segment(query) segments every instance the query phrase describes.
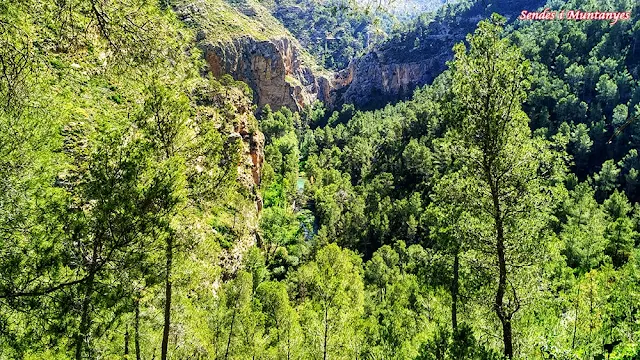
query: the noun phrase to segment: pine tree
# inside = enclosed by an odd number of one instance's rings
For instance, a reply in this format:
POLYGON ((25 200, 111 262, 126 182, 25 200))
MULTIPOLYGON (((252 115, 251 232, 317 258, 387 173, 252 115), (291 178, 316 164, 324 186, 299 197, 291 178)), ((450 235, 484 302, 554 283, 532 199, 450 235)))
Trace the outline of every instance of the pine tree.
POLYGON ((462 43, 454 47, 455 57, 451 64, 453 72, 453 93, 458 114, 457 133, 459 144, 454 144, 453 150, 464 166, 462 170, 465 183, 461 187, 465 194, 465 206, 474 214, 477 240, 475 245, 480 252, 491 256, 485 260, 495 277, 493 309, 501 324, 505 357, 514 357, 513 318, 522 306, 519 286, 528 286, 526 277, 520 278, 535 258, 544 250, 543 243, 553 184, 549 181, 554 175, 557 161, 544 139, 532 139, 527 117, 521 109, 529 83, 529 64, 518 49, 501 37, 504 18, 494 14, 490 20, 482 21, 474 34, 468 36, 469 50, 462 43))

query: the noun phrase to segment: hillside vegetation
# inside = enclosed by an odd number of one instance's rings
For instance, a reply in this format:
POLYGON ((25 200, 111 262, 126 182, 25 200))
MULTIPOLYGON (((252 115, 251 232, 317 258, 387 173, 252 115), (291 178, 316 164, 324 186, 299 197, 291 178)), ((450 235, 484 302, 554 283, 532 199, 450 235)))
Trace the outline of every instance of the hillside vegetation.
MULTIPOLYGON (((417 20, 376 49, 388 58, 406 62, 424 52, 438 27, 470 32, 465 41, 452 45, 453 58, 431 84, 417 89, 410 99, 364 112, 349 104, 331 113, 319 102, 298 112, 266 106, 256 114, 250 87, 226 75, 212 78, 199 46, 203 38, 223 44, 246 35, 261 41, 291 34, 263 6, 252 2, 126 0, 112 3, 95 0, 21 1, 0 4, 0 281, 0 359, 474 359, 634 359, 640 357, 640 227, 638 139, 640 135, 638 75, 640 39, 639 5, 629 0, 551 0, 548 7, 632 11, 632 19, 611 26, 605 22, 511 22, 492 11, 513 13, 520 3, 461 3, 417 20)), ((311 36, 318 28, 290 30, 311 36)), ((440 49, 454 40, 432 43, 440 49)))

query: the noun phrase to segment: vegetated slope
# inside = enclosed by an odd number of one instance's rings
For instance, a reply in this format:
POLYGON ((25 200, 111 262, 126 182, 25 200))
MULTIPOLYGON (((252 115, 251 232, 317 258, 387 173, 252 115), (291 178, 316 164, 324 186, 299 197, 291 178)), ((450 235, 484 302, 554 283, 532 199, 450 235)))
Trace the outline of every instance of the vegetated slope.
MULTIPOLYGON (((493 352, 504 349, 506 323, 515 358, 576 358, 585 357, 621 359, 638 357, 638 266, 640 235, 640 211, 633 179, 640 169, 635 148, 638 129, 633 123, 619 130, 636 104, 637 64, 635 49, 639 21, 636 14, 630 21, 611 26, 605 22, 531 22, 501 34, 519 44, 531 63, 531 90, 525 81, 513 81, 512 73, 527 66, 524 57, 513 59, 511 49, 485 58, 480 50, 472 65, 455 67, 440 74, 431 85, 414 93, 412 99, 371 112, 346 111, 329 116, 329 125, 307 130, 304 125, 326 118, 321 108, 315 107, 300 116, 286 112, 269 114, 264 124, 273 170, 273 180, 264 191, 269 204, 262 222, 262 249, 268 249, 265 265, 272 277, 289 286, 289 293, 298 304, 314 303, 305 279, 316 278, 322 290, 326 283, 317 270, 325 269, 339 285, 344 264, 326 267, 326 250, 334 243, 359 253, 363 259, 364 307, 354 298, 324 309, 345 312, 345 318, 334 319, 344 331, 333 338, 345 347, 328 351, 348 357, 354 353, 346 345, 359 338, 365 356, 401 355, 413 359, 450 358, 501 358, 493 352), (471 120, 483 106, 474 95, 512 94, 512 87, 487 89, 503 80, 528 96, 522 107, 528 115, 512 113, 517 130, 510 126, 486 129, 471 120), (489 148, 500 141, 486 134, 516 138, 497 158, 482 159, 483 145, 489 148), (315 216, 317 231, 309 240, 294 228, 310 212, 315 216), (591 134, 599 134, 604 146, 611 139, 618 152, 603 149, 591 154, 591 134), (293 159, 298 157, 291 131, 298 125, 303 174, 299 174, 293 159), (496 191, 493 184, 506 180, 511 181, 510 190, 496 191), (584 108, 576 113, 562 107, 571 102, 584 108), (291 183, 297 175, 303 176, 303 191, 291 183), (494 179, 488 167, 504 166, 494 179), (628 154, 617 169, 615 156, 628 154), (499 76, 485 63, 494 60, 499 76), (596 122, 591 125, 587 114, 593 110, 596 122), (292 200, 300 207, 302 211, 291 211, 292 200), (575 80, 575 91, 564 81, 575 80), (500 285, 509 289, 498 297, 500 285), (324 249, 310 256, 314 247, 324 249), (509 229, 497 235, 497 227, 509 229), (304 260, 313 257, 310 268, 304 260), (573 62, 576 69, 566 72, 573 62)), ((604 1, 588 3, 596 9, 637 12, 632 2, 613 4, 604 1)), ((570 2, 566 8, 586 8, 587 2, 570 2)), ((493 42, 485 38, 474 45, 482 47, 493 42)), ((495 111, 502 115, 509 111, 501 107, 495 111)))
POLYGON ((429 83, 446 68, 446 62, 452 58, 452 47, 474 29, 479 20, 489 17, 494 11, 512 20, 524 9, 535 9, 544 4, 543 0, 529 1, 519 0, 517 1, 466 1, 444 5, 434 14, 422 15, 408 26, 406 30, 394 33, 391 37, 365 55, 356 59, 343 73, 343 77, 350 79, 348 85, 338 90, 340 102, 354 104, 360 108, 378 108, 386 103, 409 97, 415 88, 429 83))
POLYGON ((569 142, 569 152, 576 160, 572 169, 579 179, 583 180, 590 176, 600 201, 614 189, 624 190, 633 202, 640 201, 639 176, 640 167, 637 150, 640 145, 640 121, 636 120, 640 113, 640 89, 638 85, 640 78, 640 20, 638 3, 633 1, 619 1, 611 3, 591 2, 575 0, 553 8, 553 1, 548 5, 553 9, 581 9, 585 11, 631 11, 631 20, 620 21, 613 25, 606 21, 518 22, 511 38, 522 48, 525 55, 533 63, 533 86, 524 109, 531 119, 533 129, 548 128, 551 135, 558 133, 566 137, 569 142))
POLYGON ((478 1, 447 4, 434 15, 430 13, 422 15, 404 30, 386 13, 375 14, 351 9, 340 3, 321 3, 310 1, 296 3, 284 1, 271 2, 206 0, 198 2, 183 2, 178 8, 181 18, 198 30, 198 39, 214 75, 231 74, 235 79, 247 82, 254 91, 259 108, 269 103, 275 110, 284 105, 295 112, 319 99, 329 108, 339 108, 344 104, 354 104, 361 109, 408 97, 415 88, 428 83, 444 69, 445 62, 450 58, 452 45, 473 29, 477 22, 497 10, 511 18, 523 4, 515 3, 493 5, 478 1), (281 25, 269 13, 265 6, 285 25, 281 25), (323 71, 316 62, 336 72, 323 71), (305 49, 314 54, 314 60, 305 49), (297 38, 290 35, 287 27, 297 38), (387 39, 387 32, 393 34, 387 39))
MULTIPOLYGON (((532 63, 532 85, 523 108, 529 117, 532 131, 565 145, 572 158, 569 188, 581 181, 587 181, 595 192, 596 199, 601 202, 615 191, 623 192, 634 203, 639 201, 638 175, 640 171, 637 149, 640 136, 640 121, 634 119, 640 114, 638 80, 640 48, 640 32, 637 4, 624 1, 608 10, 632 10, 633 19, 610 26, 608 22, 542 22, 519 23, 516 30, 507 30, 506 35, 522 48, 524 54, 532 63)), ((384 215, 384 220, 374 220, 386 224, 384 234, 359 224, 352 229, 344 228, 344 241, 363 241, 358 250, 366 253, 377 248, 382 243, 391 243, 396 239, 425 239, 427 228, 409 230, 409 216, 419 219, 419 213, 408 214, 401 210, 412 197, 420 195, 421 203, 429 202, 427 182, 437 171, 431 142, 448 127, 439 105, 432 99, 449 96, 446 89, 449 75, 446 71, 432 87, 417 90, 410 101, 389 105, 375 112, 358 112, 352 117, 336 112, 329 120, 330 125, 307 130, 301 137, 301 150, 307 165, 318 172, 307 169, 307 174, 318 180, 326 170, 334 167, 347 176, 342 178, 338 187, 369 194, 355 198, 369 199, 363 203, 352 203, 346 211, 354 211, 356 204, 363 207, 360 220, 368 221, 384 215), (381 214, 380 206, 386 202, 386 210, 381 214)), ((581 9, 588 3, 573 0, 562 7, 569 9, 581 9)), ((595 3, 591 7, 596 8, 601 4, 595 3)))
POLYGON ((254 244, 260 204, 260 178, 263 156, 262 137, 253 114, 250 88, 227 77, 216 80, 206 75, 206 65, 194 41, 195 33, 186 29, 171 10, 145 1, 102 2, 92 1, 27 1, 0 4, 0 117, 0 254, 0 324, 0 358, 17 359, 121 358, 127 352, 146 358, 159 357, 163 341, 176 358, 186 358, 210 343, 196 340, 204 328, 193 316, 219 291, 221 273, 233 274, 240 264, 235 247, 254 244), (175 351, 176 343, 188 344, 175 351), (167 344, 170 333, 174 345, 167 344))
POLYGON ((376 41, 373 31, 373 24, 375 20, 374 14, 355 11, 345 7, 344 3, 334 2, 320 2, 312 0, 294 1, 287 0, 283 1, 278 1, 264 2, 273 14, 300 42, 315 58, 318 63, 328 69, 337 70, 344 69, 355 56, 359 55, 372 44, 376 41))
POLYGON ((394 1, 389 4, 390 8, 389 11, 401 21, 409 21, 426 12, 432 12, 436 11, 441 7, 449 3, 454 3, 457 1, 445 0, 402 0, 400 1, 394 1))
POLYGON ((195 30, 199 47, 204 53, 212 74, 217 77, 227 74, 238 80, 246 82, 254 92, 254 99, 260 109, 267 103, 276 108, 284 106, 296 111, 317 100, 329 102, 330 75, 324 72, 291 34, 260 4, 254 0, 241 1, 203 0, 201 1, 181 1, 176 5, 179 18, 195 30))
MULTIPOLYGON (((529 114, 532 138, 546 144, 556 158, 547 158, 531 148, 526 152, 532 159, 540 155, 544 160, 534 176, 514 187, 513 192, 524 191, 533 180, 541 196, 533 205, 521 196, 500 204, 505 207, 522 206, 520 211, 506 211, 512 216, 526 215, 529 219, 510 222, 513 243, 505 248, 513 257, 506 273, 517 274, 509 289, 514 312, 513 325, 517 358, 597 356, 619 359, 638 357, 637 305, 632 303, 640 287, 635 277, 638 273, 640 211, 634 179, 639 170, 635 140, 639 132, 634 123, 619 129, 632 116, 621 107, 636 107, 637 55, 633 49, 638 37, 638 16, 616 28, 605 22, 536 22, 520 26, 516 32, 503 34, 521 45, 526 56, 531 58, 532 82, 524 109, 529 114), (565 83, 566 69, 591 66, 591 83, 584 84, 589 78, 578 76, 576 92, 565 83), (559 162, 567 162, 569 172, 551 181, 557 188, 536 182, 552 173, 559 162), (583 112, 556 113, 573 97, 583 99, 583 112), (591 134, 599 134, 605 147, 610 139, 615 151, 604 148, 590 154, 591 134), (595 123, 588 122, 590 110, 597 114, 595 123), (535 244, 527 243, 528 236, 540 236, 535 244), (618 87, 627 84, 627 90, 618 93, 618 87)), ((479 309, 473 299, 488 295, 484 303, 495 302, 490 289, 498 283, 498 271, 484 273, 499 261, 497 257, 481 260, 498 237, 486 235, 494 232, 496 214, 486 196, 492 193, 491 184, 477 188, 471 168, 481 171, 484 164, 459 134, 468 132, 468 118, 475 116, 457 105, 455 96, 471 88, 481 92, 485 84, 482 72, 474 73, 466 67, 444 71, 430 86, 415 92, 412 99, 372 112, 358 112, 345 123, 334 117, 330 125, 306 130, 299 138, 307 181, 305 195, 319 225, 315 242, 335 242, 371 258, 364 269, 394 269, 396 256, 411 263, 412 255, 404 246, 410 244, 427 249, 433 269, 426 265, 420 279, 449 293, 441 298, 453 312, 459 289, 464 288, 465 322, 484 338, 502 338, 499 318, 479 309), (478 83, 456 84, 456 71, 478 77, 478 83), (492 229, 479 230, 487 221, 492 229)), ((419 358, 427 358, 438 351, 457 351, 456 338, 446 331, 427 341, 419 358)), ((637 12, 636 3, 589 2, 589 6, 605 10, 637 12)), ((516 163, 499 177, 522 176, 516 163)), ((495 138, 473 132, 475 141, 491 144, 495 138)), ((389 315, 377 314, 380 328, 384 329, 389 315)), ((567 8, 587 7, 585 2, 569 2, 567 8)), ((379 277, 369 276, 384 283, 386 271, 379 277)), ((506 153, 496 161, 509 161, 506 153)), ((514 196, 510 190, 499 196, 514 196)))
POLYGON ((350 3, 338 1, 294 0, 262 1, 272 13, 300 42, 307 50, 315 56, 317 62, 327 68, 335 71, 345 69, 352 59, 362 55, 368 50, 377 44, 385 40, 389 33, 395 30, 405 22, 410 22, 423 13, 436 11, 447 2, 439 0, 421 1, 398 1, 375 3, 363 1, 350 3))
MULTIPOLYGON (((518 50, 500 39, 499 26, 485 22, 477 33, 472 50, 458 46, 455 65, 407 101, 372 112, 345 111, 329 118, 329 127, 305 128, 325 116, 318 105, 298 112, 265 108, 259 125, 254 117, 249 88, 225 75, 212 80, 193 39, 201 39, 196 30, 184 29, 171 10, 149 2, 48 2, 26 0, 0 5, 0 64, 4 75, 0 80, 0 255, 0 357, 14 359, 176 358, 351 359, 357 358, 446 359, 499 359, 509 340, 516 358, 638 358, 640 333, 638 316, 640 206, 627 199, 614 166, 587 181, 565 172, 566 146, 578 158, 573 139, 585 140, 584 131, 561 125, 555 94, 564 95, 567 86, 544 70, 556 71, 566 57, 599 76, 593 91, 577 70, 577 93, 586 105, 600 104, 608 133, 613 129, 626 69, 635 80, 636 59, 598 60, 616 49, 633 55, 638 26, 636 17, 621 33, 613 27, 573 29, 578 40, 602 34, 601 43, 573 55, 566 46, 556 53, 553 36, 540 47, 523 45, 541 34, 524 25, 513 37, 534 60, 547 45, 556 57, 549 65, 532 63, 537 79, 525 105, 535 129, 531 132, 520 109, 527 66, 518 50), (480 96, 495 100, 502 117, 493 115, 480 96), (494 77, 484 77, 482 65, 495 70, 494 77), (577 58, 592 50, 595 61, 577 58), (501 126, 482 127, 485 117, 501 126), (613 107, 610 125, 606 106, 613 107), (513 95, 515 106, 504 106, 513 95)), ((187 22, 197 7, 184 12, 178 7, 179 17, 187 22)), ((222 45, 243 34, 236 28, 222 45)), ((620 142, 621 154, 635 144, 620 142)))
MULTIPOLYGON (((582 9, 586 11, 631 11, 632 19, 611 25, 606 21, 516 21, 510 30, 510 38, 523 49, 524 54, 533 64, 532 68, 533 84, 524 108, 531 120, 532 129, 547 128, 550 136, 560 133, 567 138, 569 154, 574 157, 573 172, 583 182, 589 175, 601 201, 614 189, 624 190, 633 201, 640 200, 638 190, 639 165, 637 151, 639 145, 640 121, 635 120, 640 112, 636 107, 640 101, 640 91, 638 87, 640 56, 640 38, 638 27, 637 4, 628 0, 609 5, 576 1, 572 1, 555 8, 552 2, 546 5, 554 10, 567 9, 582 9)), ((422 51, 396 39, 384 44, 381 51, 391 63, 419 61, 422 51)), ((416 75, 410 79, 418 79, 422 76, 434 76, 417 63, 395 69, 414 69, 405 74, 416 75)), ((443 21, 430 23, 431 28, 458 20, 445 17, 443 21)), ((362 88, 366 98, 372 82, 362 88)), ((420 42, 421 46, 437 46, 432 42, 420 42)), ((355 78, 345 94, 349 94, 356 82, 355 78)), ((410 32, 404 35, 409 40, 415 32, 410 32)), ((514 4, 511 10, 519 8, 514 4)))

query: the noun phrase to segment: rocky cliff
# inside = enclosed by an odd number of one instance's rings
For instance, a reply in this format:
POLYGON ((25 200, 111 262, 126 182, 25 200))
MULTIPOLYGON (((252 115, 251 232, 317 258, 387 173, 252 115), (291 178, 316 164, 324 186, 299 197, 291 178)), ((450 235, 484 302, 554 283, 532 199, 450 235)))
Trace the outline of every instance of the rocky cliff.
POLYGON ((258 214, 262 208, 262 200, 260 196, 259 188, 261 183, 262 167, 264 160, 264 135, 259 131, 251 129, 250 123, 256 121, 251 113, 241 113, 238 118, 239 120, 235 125, 232 133, 229 134, 229 141, 237 140, 241 141, 240 146, 241 157, 238 166, 238 180, 249 192, 254 197, 258 214))
POLYGON ((344 70, 342 77, 350 80, 331 90, 340 92, 333 105, 336 106, 342 103, 351 103, 360 108, 374 108, 382 106, 389 102, 409 97, 416 87, 431 83, 434 78, 446 69, 446 62, 453 57, 452 49, 455 44, 464 40, 467 34, 474 31, 478 22, 496 12, 506 17, 511 23, 523 9, 536 9, 544 4, 545 0, 524 0, 500 1, 496 0, 454 3, 445 7, 435 15, 434 20, 427 17, 417 19, 409 31, 395 35, 369 53, 352 61, 348 68, 344 70))
POLYGON ((227 230, 221 237, 229 240, 220 253, 220 263, 225 271, 223 276, 232 276, 241 266, 243 257, 247 250, 255 244, 263 202, 260 189, 262 178, 262 169, 264 161, 264 136, 258 129, 258 124, 253 112, 254 107, 244 84, 232 83, 225 83, 212 92, 212 103, 219 110, 213 115, 215 123, 220 124, 219 130, 226 135, 226 141, 225 148, 237 150, 236 176, 238 185, 237 192, 226 206, 226 227, 220 227, 227 230))
POLYGON ((200 0, 213 2, 206 6, 193 3, 182 7, 179 13, 185 22, 194 24, 198 29, 197 42, 203 51, 211 73, 217 77, 227 74, 247 83, 254 91, 254 101, 260 108, 268 104, 273 108, 287 107, 295 112, 317 100, 322 101, 329 108, 339 108, 342 104, 351 103, 360 108, 375 108, 410 96, 415 88, 429 83, 446 68, 446 62, 452 58, 452 47, 474 29, 479 21, 497 11, 512 21, 522 9, 535 9, 544 4, 544 0, 483 1, 463 2, 444 7, 433 18, 425 17, 416 20, 409 31, 395 35, 379 46, 363 56, 353 60, 346 69, 333 73, 320 69, 287 30, 259 4, 246 0, 227 3, 216 0, 200 0))
POLYGON ((445 69, 445 63, 451 56, 447 53, 434 53, 420 61, 389 62, 385 57, 384 53, 375 51, 367 54, 351 63, 348 68, 340 72, 340 76, 346 80, 332 89, 334 100, 334 107, 343 103, 355 104, 358 108, 370 108, 382 106, 392 100, 408 97, 412 94, 416 87, 429 83, 441 72, 445 69))
POLYGON ((330 103, 331 74, 320 69, 309 54, 305 52, 298 42, 271 13, 255 0, 183 0, 175 9, 179 18, 189 26, 196 29, 196 41, 203 52, 211 73, 217 77, 228 74, 237 80, 247 83, 253 91, 254 101, 260 108, 268 104, 276 110, 283 106, 296 111, 317 100, 330 103))
POLYGON ((238 182, 248 191, 248 195, 252 201, 248 202, 237 202, 234 216, 233 229, 236 236, 232 246, 222 251, 220 255, 220 263, 225 270, 223 276, 226 277, 236 273, 241 267, 243 258, 248 249, 256 243, 260 217, 263 203, 259 188, 261 183, 262 167, 264 160, 264 135, 260 132, 251 129, 251 122, 256 122, 251 112, 241 114, 232 132, 229 136, 229 141, 240 141, 240 148, 241 156, 238 165, 238 182))
POLYGON ((300 47, 291 38, 283 37, 265 40, 258 40, 249 36, 244 36, 224 42, 209 42, 205 40, 200 45, 203 51, 210 70, 213 75, 218 77, 228 73, 236 79, 245 82, 254 90, 254 99, 259 108, 268 104, 275 109, 285 106, 294 111, 299 110, 317 100, 327 103, 331 102, 330 96, 331 88, 330 80, 325 75, 319 75, 303 62, 300 47))

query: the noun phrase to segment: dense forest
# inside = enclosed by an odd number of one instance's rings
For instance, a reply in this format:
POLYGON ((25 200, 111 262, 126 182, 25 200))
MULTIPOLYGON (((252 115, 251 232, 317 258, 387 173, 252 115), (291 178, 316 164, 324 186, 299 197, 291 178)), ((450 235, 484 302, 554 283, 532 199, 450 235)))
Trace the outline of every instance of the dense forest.
POLYGON ((632 0, 549 0, 548 8, 631 12, 631 19, 611 25, 608 21, 517 21, 500 16, 520 5, 486 1, 460 1, 414 18, 370 44, 366 37, 375 17, 357 6, 347 9, 310 1, 266 4, 275 17, 269 29, 250 29, 248 2, 150 0, 19 0, 0 3, 0 345, 0 359, 437 359, 640 359, 640 331, 640 5, 632 0), (208 30, 226 41, 235 33, 285 32, 273 26, 277 18, 325 69, 340 70, 366 51, 386 53, 389 59, 411 56, 448 43, 433 40, 434 30, 455 27, 461 17, 474 17, 466 39, 453 45, 451 59, 433 82, 417 89, 410 98, 366 111, 348 103, 336 109, 316 101, 299 110, 255 105, 251 87, 229 75, 211 76, 209 57, 196 40, 202 36, 183 9, 225 15, 208 30), (339 38, 328 46, 327 30, 339 38))
POLYGON ((318 63, 327 68, 339 70, 346 67, 352 59, 384 37, 380 18, 361 12, 350 11, 344 2, 325 3, 309 0, 297 2, 285 0, 276 0, 271 4, 267 4, 272 10, 275 17, 282 22, 315 57, 318 63))
POLYGON ((346 68, 352 59, 364 54, 390 37, 407 33, 407 27, 415 27, 417 23, 416 18, 423 24, 432 17, 432 11, 436 10, 445 3, 455 1, 437 0, 411 1, 407 0, 397 1, 360 1, 358 6, 354 6, 354 2, 335 0, 321 2, 314 0, 260 0, 264 5, 268 7, 273 14, 304 46, 315 57, 317 62, 328 69, 340 70, 346 68))

